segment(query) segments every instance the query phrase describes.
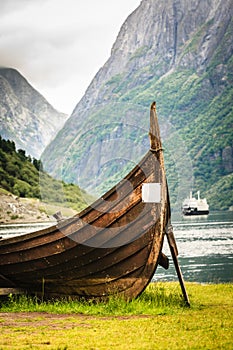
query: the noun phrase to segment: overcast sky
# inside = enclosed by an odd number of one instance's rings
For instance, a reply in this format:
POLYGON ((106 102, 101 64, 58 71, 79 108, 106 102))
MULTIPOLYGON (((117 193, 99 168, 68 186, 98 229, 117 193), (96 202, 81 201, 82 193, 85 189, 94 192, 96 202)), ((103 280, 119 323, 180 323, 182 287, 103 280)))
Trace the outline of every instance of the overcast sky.
POLYGON ((0 0, 0 66, 14 67, 56 108, 61 111, 70 114, 85 92, 93 77, 110 56, 111 48, 123 23, 130 13, 140 5, 141 0, 0 0))

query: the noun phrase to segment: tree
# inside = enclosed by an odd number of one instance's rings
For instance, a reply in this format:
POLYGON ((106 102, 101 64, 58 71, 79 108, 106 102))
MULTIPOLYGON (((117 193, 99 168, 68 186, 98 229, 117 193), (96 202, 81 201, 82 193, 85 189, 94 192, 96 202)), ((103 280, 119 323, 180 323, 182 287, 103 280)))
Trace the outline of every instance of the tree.
POLYGON ((33 164, 38 171, 43 171, 43 165, 41 160, 36 160, 38 159, 33 158, 33 164))

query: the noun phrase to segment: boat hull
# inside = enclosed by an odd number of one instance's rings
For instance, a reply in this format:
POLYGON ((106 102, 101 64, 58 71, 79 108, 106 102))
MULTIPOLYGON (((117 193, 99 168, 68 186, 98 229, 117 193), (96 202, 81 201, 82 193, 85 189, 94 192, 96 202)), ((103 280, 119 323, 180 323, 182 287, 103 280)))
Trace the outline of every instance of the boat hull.
POLYGON ((67 296, 75 298, 107 298, 111 295, 119 294, 128 299, 136 297, 141 293, 151 280, 155 272, 160 259, 168 217, 166 176, 164 169, 162 151, 149 151, 143 159, 121 182, 88 208, 71 219, 63 221, 52 227, 19 237, 2 240, 0 244, 0 288, 9 288, 13 287, 22 288, 28 293, 35 293, 46 298, 62 298, 67 296), (159 183, 161 187, 161 200, 157 203, 142 202, 142 187, 143 183, 159 183))
POLYGON ((207 202, 206 198, 200 198, 200 191, 197 192, 198 196, 198 198, 193 197, 192 192, 191 190, 190 192, 190 196, 184 200, 182 207, 182 212, 185 216, 202 215, 208 215, 209 213, 209 206, 207 202))
POLYGON ((184 210, 182 211, 183 215, 188 216, 196 216, 203 215, 207 215, 209 214, 209 210, 190 210, 186 211, 184 210))

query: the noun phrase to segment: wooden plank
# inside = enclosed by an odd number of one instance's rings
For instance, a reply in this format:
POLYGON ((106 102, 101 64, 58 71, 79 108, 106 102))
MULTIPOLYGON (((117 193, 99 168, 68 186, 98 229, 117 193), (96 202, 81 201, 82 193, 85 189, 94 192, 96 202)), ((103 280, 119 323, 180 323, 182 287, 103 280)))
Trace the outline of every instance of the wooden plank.
POLYGON ((0 296, 2 296, 12 294, 16 295, 17 294, 24 294, 25 292, 25 290, 20 288, 0 288, 0 296))

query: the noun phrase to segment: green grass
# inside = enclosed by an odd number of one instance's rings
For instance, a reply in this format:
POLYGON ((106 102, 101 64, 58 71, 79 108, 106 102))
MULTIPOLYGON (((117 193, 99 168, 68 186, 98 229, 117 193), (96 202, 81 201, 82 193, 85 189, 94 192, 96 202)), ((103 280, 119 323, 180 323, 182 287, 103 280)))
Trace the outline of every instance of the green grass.
POLYGON ((91 350, 124 349, 168 349, 174 350, 191 349, 199 350, 232 349, 233 343, 233 301, 232 296, 233 284, 210 284, 204 285, 192 283, 186 283, 191 303, 191 308, 185 307, 181 298, 179 284, 173 283, 165 283, 151 284, 138 299, 128 302, 118 298, 113 298, 104 303, 64 301, 44 302, 40 303, 37 299, 23 297, 15 298, 11 296, 1 304, 0 321, 1 329, 0 349, 87 349, 91 350))
POLYGON ((0 312, 47 312, 59 314, 64 314, 77 313, 87 315, 112 316, 147 315, 153 315, 171 313, 178 309, 182 309, 184 307, 184 303, 180 295, 180 290, 178 284, 169 284, 166 286, 162 283, 151 283, 139 298, 130 301, 126 301, 118 296, 113 296, 106 302, 97 302, 93 299, 87 301, 84 299, 77 301, 67 299, 61 300, 55 300, 47 302, 41 300, 36 297, 33 297, 22 295, 17 296, 9 295, 7 300, 3 302, 0 308, 0 312))

